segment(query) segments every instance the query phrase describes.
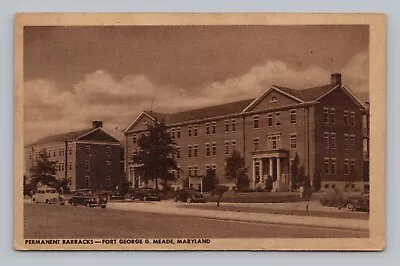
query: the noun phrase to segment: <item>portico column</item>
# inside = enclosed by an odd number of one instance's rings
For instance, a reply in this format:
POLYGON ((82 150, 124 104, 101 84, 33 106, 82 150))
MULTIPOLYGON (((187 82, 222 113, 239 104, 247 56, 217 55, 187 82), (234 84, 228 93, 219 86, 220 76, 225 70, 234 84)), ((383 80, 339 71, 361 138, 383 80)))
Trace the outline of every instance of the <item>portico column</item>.
POLYGON ((281 169, 280 168, 280 159, 281 158, 277 157, 277 181, 280 182, 280 176, 281 178, 280 173, 281 169))
POLYGON ((272 178, 273 176, 273 165, 272 158, 269 158, 269 174, 272 178))
POLYGON ((255 165, 256 167, 255 159, 253 159, 253 179, 252 177, 253 183, 252 181, 253 185, 255 185, 256 173, 256 169, 255 165))
POLYGON ((263 160, 264 159, 260 158, 260 171, 259 169, 260 173, 259 172, 260 177, 258 178, 260 178, 259 182, 261 182, 263 178, 263 160))

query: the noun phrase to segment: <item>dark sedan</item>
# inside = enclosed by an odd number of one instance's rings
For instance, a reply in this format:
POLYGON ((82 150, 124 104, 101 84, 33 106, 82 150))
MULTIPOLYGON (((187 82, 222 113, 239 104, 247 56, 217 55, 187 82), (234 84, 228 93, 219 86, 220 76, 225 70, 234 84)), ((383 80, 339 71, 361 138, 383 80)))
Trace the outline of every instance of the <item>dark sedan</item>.
POLYGON ((161 199, 159 194, 155 189, 151 188, 136 188, 132 190, 131 195, 131 199, 133 200, 138 199, 144 201, 160 201, 161 199))
POLYGON ((347 208, 352 211, 361 210, 365 211, 369 211, 369 192, 362 192, 361 195, 348 199, 347 204, 347 208))
POLYGON ((197 191, 198 190, 185 188, 177 192, 176 195, 175 201, 181 201, 189 203, 196 202, 205 202, 205 200, 202 194, 197 191))
POLYGON ((69 200, 68 203, 74 206, 81 205, 89 207, 94 207, 98 206, 102 208, 105 208, 107 204, 107 198, 98 194, 97 194, 91 190, 87 189, 83 190, 77 190, 69 200))

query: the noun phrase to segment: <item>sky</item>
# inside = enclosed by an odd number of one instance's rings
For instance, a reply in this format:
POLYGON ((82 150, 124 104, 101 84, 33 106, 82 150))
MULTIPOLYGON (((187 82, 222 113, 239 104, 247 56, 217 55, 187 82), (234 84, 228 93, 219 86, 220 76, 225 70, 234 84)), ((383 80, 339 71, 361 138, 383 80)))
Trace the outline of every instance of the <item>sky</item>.
POLYGON ((144 110, 163 112, 172 112, 260 96, 271 84, 301 89, 330 83, 330 73, 341 72, 343 81, 363 102, 369 100, 369 26, 356 25, 280 26, 251 25, 247 26, 167 26, 77 27, 24 27, 24 140, 26 144, 45 136, 91 127, 91 120, 102 120, 104 128, 123 141, 122 131, 144 110))

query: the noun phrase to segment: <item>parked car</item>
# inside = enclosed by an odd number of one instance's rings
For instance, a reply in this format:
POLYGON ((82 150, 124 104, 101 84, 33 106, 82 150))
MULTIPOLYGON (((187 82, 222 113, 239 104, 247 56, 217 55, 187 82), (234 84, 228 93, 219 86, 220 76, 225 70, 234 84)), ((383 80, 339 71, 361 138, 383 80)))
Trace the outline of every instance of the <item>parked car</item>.
POLYGON ((159 194, 155 189, 151 188, 136 188, 131 191, 131 199, 133 200, 138 199, 144 201, 160 201, 161 199, 159 194))
POLYGON ((32 197, 32 201, 38 203, 43 203, 52 204, 59 203, 63 206, 65 202, 64 197, 59 194, 55 188, 40 188, 36 190, 32 197))
POLYGON ((202 194, 196 190, 194 189, 186 188, 184 188, 182 189, 176 193, 176 196, 175 201, 181 201, 189 203, 196 202, 205 202, 205 200, 202 194))
POLYGON ((81 205, 89 207, 93 207, 98 206, 102 208, 105 208, 107 204, 108 198, 103 195, 95 193, 93 190, 87 189, 81 189, 83 190, 78 190, 74 192, 73 196, 69 199, 69 204, 73 205, 74 206, 81 205))
POLYGON ((322 206, 332 207, 336 207, 341 208, 346 206, 346 200, 342 192, 341 191, 336 189, 337 190, 330 190, 323 193, 320 199, 320 202, 322 206))
POLYGON ((124 195, 120 195, 118 191, 104 191, 99 194, 104 197, 105 197, 109 200, 124 200, 125 198, 125 196, 124 195))
POLYGON ((363 192, 359 195, 354 197, 349 198, 346 203, 346 207, 351 211, 361 210, 368 211, 369 211, 369 192, 363 192))

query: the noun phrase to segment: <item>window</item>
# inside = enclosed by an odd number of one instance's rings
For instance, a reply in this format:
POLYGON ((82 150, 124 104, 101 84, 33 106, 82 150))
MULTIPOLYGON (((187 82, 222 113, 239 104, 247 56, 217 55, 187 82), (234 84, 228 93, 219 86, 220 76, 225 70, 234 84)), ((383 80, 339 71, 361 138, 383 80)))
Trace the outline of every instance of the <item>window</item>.
POLYGON ((324 133, 324 145, 325 149, 329 149, 329 133, 325 132, 324 133))
POLYGON ((225 155, 229 155, 229 141, 225 141, 225 155))
POLYGON ((255 151, 259 151, 259 138, 254 138, 253 141, 253 150, 255 151))
POLYGON ((192 176, 192 171, 191 168, 192 170, 191 166, 188 166, 188 175, 189 177, 192 176))
POLYGON ((176 128, 176 138, 179 139, 180 139, 180 127, 176 128))
POLYGON ((90 182, 91 184, 90 180, 91 182, 90 177, 91 176, 85 176, 85 184, 88 189, 90 186, 90 182))
POLYGON ((335 109, 331 109, 330 112, 330 122, 331 124, 335 124, 335 109))
POLYGON ((296 134, 291 134, 290 137, 290 148, 291 150, 295 150, 297 147, 297 138, 296 134))
POLYGON ((64 163, 61 163, 61 171, 64 171, 65 167, 64 169, 64 163))
POLYGON ((111 178, 112 177, 108 176, 106 178, 106 185, 109 189, 111 186, 111 178))
POLYGON ((215 134, 216 132, 216 121, 212 121, 212 133, 215 134))
POLYGON ((86 171, 90 171, 90 162, 89 161, 85 161, 85 169, 86 171))
POLYGON ((254 129, 258 129, 259 127, 259 116, 253 116, 253 127, 254 129))
POLYGON ((177 179, 181 178, 180 177, 181 168, 182 167, 178 166, 177 173, 177 179))
POLYGON ((132 141, 134 144, 137 143, 137 134, 133 134, 132 139, 132 141))
POLYGON ((106 163, 106 169, 109 171, 111 171, 111 163, 112 162, 108 161, 106 163))
POLYGON ((351 184, 351 188, 354 189, 355 188, 355 184, 351 184))
POLYGON ((209 164, 207 164, 206 167, 206 175, 207 173, 210 169, 211 169, 209 164))
POLYGON ((196 136, 198 135, 198 126, 196 123, 193 128, 193 135, 196 136))
POLYGON ((216 143, 214 143, 216 142, 212 143, 212 155, 215 156, 216 156, 216 143))
POLYGON ((198 167, 197 166, 193 166, 193 174, 194 176, 198 176, 198 167))
MULTIPOLYGON (((59 152, 59 156, 62 156, 62 152, 60 147, 59 152)), ((89 153, 90 151, 90 145, 89 147, 89 153)))
POLYGON ((225 120, 225 131, 226 133, 229 132, 229 120, 225 120))
POLYGON ((137 155, 138 151, 135 149, 132 153, 133 156, 137 155))
POLYGON ((331 144, 330 142, 331 146, 331 148, 333 151, 336 147, 336 135, 335 133, 331 133, 331 144))
POLYGON ((331 174, 336 174, 336 158, 331 158, 331 174))
POLYGON ((272 114, 268 114, 268 126, 272 127, 271 126, 273 125, 273 121, 272 114))
POLYGON ((348 114, 349 116, 348 111, 344 111, 344 125, 348 125, 348 121, 349 123, 348 118, 348 114))
POLYGON ((192 145, 188 145, 188 157, 191 158, 192 156, 192 145))
POLYGON ((175 128, 171 128, 171 139, 174 140, 175 138, 175 128))
POLYGON ((216 164, 214 164, 212 165, 212 169, 215 173, 217 168, 216 164))
POLYGON ((337 187, 335 186, 337 185, 333 184, 331 185, 332 189, 335 189, 337 187))
POLYGON ((269 148, 273 150, 276 150, 280 148, 280 136, 278 135, 273 135, 268 137, 269 141, 269 148))
POLYGON ((324 170, 325 174, 329 174, 329 159, 326 159, 325 157, 324 162, 324 170))
MULTIPOLYGON (((86 153, 89 154, 90 154, 90 145, 86 145, 85 148, 86 153)), ((60 151, 60 156, 61 154, 61 149, 60 151)))
POLYGON ((69 161, 69 170, 72 170, 72 163, 73 162, 69 161))
POLYGON ((328 189, 329 188, 329 184, 325 184, 324 187, 324 188, 328 189))
MULTIPOLYGON (((72 147, 70 147, 69 150, 69 154, 72 155, 72 147)), ((54 157, 55 155, 55 150, 54 152, 54 157)))
POLYGON ((275 103, 279 101, 278 100, 277 96, 273 96, 270 101, 271 103, 275 103))
POLYGON ((30 161, 32 158, 32 153, 30 151, 29 156, 30 161))
POLYGON ((280 121, 280 112, 276 112, 275 115, 276 122, 276 126, 280 126, 281 122, 280 121))
POLYGON ((106 155, 109 156, 111 156, 111 147, 109 146, 107 146, 107 151, 106 155))
POLYGON ((197 158, 198 156, 198 146, 196 143, 193 147, 193 157, 197 158))
POLYGON ((344 134, 344 150, 348 150, 348 145, 349 147, 348 142, 349 136, 346 134, 344 134))
POLYGON ((68 178, 68 185, 71 186, 72 184, 72 180, 71 176, 69 177, 68 178))
POLYGON ((188 125, 188 137, 191 137, 192 135, 192 129, 191 125, 188 125))
POLYGON ((353 150, 354 152, 355 148, 355 135, 350 135, 350 150, 353 150))
MULTIPOLYGON (((54 149, 53 153, 53 157, 56 157, 56 150, 54 149)), ((71 155, 71 151, 70 149, 70 153, 71 155)))
POLYGON ((351 175, 355 174, 355 162, 356 161, 352 160, 350 162, 350 174, 353 174, 351 175))
POLYGON ((210 124, 208 121, 206 124, 206 134, 209 135, 210 133, 210 124))
POLYGON ((234 140, 232 140, 232 150, 236 150, 236 141, 234 140))
POLYGON ((296 124, 296 110, 290 110, 290 120, 291 124, 296 124))
POLYGON ((349 160, 347 159, 345 159, 344 165, 344 169, 345 175, 348 175, 349 173, 349 160))
POLYGON ((355 126, 355 112, 350 112, 350 124, 351 126, 355 126))
POLYGON ((180 152, 181 150, 179 146, 178 146, 176 150, 176 154, 178 159, 180 159, 181 155, 180 157, 180 152))
POLYGON ((235 119, 231 119, 232 132, 235 132, 236 130, 236 120, 235 119))
POLYGON ((210 155, 210 143, 206 143, 206 156, 209 157, 210 155))
POLYGON ((328 108, 324 108, 324 123, 328 123, 329 109, 328 108))
MULTIPOLYGON (((63 147, 62 152, 62 156, 65 156, 65 149, 63 147)), ((50 149, 49 151, 49 158, 50 156, 50 149)))
POLYGON ((260 161, 255 161, 254 166, 255 178, 256 176, 256 182, 258 182, 260 177, 260 161))

